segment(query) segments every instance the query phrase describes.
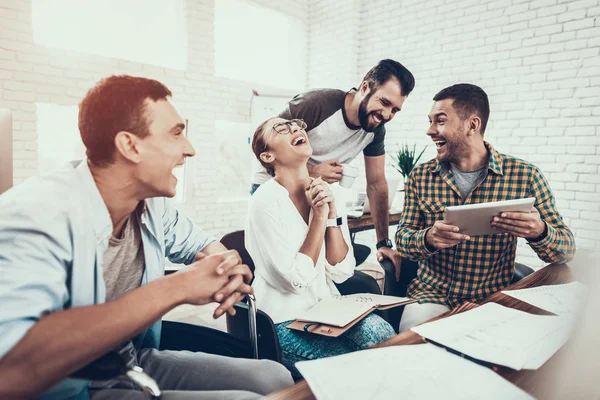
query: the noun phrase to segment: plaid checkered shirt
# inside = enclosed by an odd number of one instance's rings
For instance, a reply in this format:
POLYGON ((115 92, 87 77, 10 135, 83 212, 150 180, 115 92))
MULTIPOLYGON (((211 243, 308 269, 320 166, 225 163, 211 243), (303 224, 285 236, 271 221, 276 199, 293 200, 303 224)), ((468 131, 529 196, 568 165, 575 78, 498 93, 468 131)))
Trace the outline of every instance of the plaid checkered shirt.
POLYGON ((442 220, 444 207, 532 197, 537 198, 534 205, 547 227, 547 233, 542 239, 527 242, 542 260, 549 263, 567 262, 573 258, 575 251, 574 237, 558 213, 550 187, 539 169, 526 161, 497 152, 486 142, 489 155, 487 176, 463 201, 450 168, 434 159, 415 168, 410 175, 406 189, 404 210, 396 235, 397 250, 402 256, 419 262, 417 276, 408 287, 408 295, 422 303, 432 302, 454 307, 466 301, 479 301, 509 285, 514 275, 514 264, 518 237, 505 233, 473 237, 453 247, 430 252, 425 243, 425 233, 437 220, 442 220))

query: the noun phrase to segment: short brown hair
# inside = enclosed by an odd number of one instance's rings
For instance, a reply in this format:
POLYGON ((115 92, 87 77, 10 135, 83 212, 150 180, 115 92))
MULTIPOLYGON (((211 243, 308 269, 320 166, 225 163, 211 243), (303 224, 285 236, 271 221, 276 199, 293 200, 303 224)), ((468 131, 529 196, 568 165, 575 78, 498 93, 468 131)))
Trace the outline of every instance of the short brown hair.
POLYGON ((143 138, 149 134, 148 123, 145 113, 145 100, 149 98, 155 101, 166 98, 172 95, 171 91, 163 84, 155 80, 124 75, 106 77, 89 90, 79 106, 79 114, 78 121, 81 138, 86 148, 86 155, 91 162, 99 166, 104 166, 112 163, 115 150, 114 140, 118 132, 126 131, 143 138))
POLYGON ((265 128, 268 122, 277 117, 273 117, 268 119, 259 125, 255 132, 253 136, 252 143, 252 149, 256 157, 266 170, 270 176, 275 176, 275 168, 271 163, 267 163, 263 161, 260 157, 262 153, 269 150, 265 137, 265 128))
POLYGON ((439 101, 447 99, 454 99, 452 106, 459 116, 463 121, 473 114, 477 114, 481 120, 481 127, 480 129, 482 136, 485 132, 490 113, 490 109, 488 97, 484 90, 478 86, 473 84, 461 83, 446 88, 437 93, 432 100, 439 101))
POLYGON ((391 79, 395 78, 399 81, 402 96, 407 96, 411 93, 415 86, 415 79, 412 73, 400 63, 391 59, 384 59, 368 71, 362 80, 368 82, 369 88, 373 91, 375 91, 391 79))

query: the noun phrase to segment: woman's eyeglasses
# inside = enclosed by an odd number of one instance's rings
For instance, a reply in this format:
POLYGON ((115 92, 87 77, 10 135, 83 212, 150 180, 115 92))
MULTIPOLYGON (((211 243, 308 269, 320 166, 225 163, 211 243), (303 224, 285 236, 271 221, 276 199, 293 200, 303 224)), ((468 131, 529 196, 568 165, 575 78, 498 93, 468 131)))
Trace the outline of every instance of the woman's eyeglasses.
POLYGON ((273 127, 274 131, 280 134, 288 134, 292 132, 292 127, 295 126, 300 129, 304 130, 307 126, 305 122, 303 120, 299 119, 291 119, 293 120, 282 122, 276 123, 273 127))

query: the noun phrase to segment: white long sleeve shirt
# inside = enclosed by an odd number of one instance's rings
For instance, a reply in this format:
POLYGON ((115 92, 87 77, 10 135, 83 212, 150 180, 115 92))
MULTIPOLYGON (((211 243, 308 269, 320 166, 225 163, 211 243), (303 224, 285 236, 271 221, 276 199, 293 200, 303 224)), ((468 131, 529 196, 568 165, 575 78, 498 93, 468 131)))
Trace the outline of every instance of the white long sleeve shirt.
MULTIPOLYGON (((347 223, 336 229, 341 229, 349 250, 344 259, 336 265, 330 265, 326 259, 326 244, 325 239, 315 266, 311 257, 299 252, 307 236, 309 228, 289 197, 289 192, 272 178, 259 187, 250 200, 248 216, 245 228, 245 245, 255 265, 255 278, 253 282, 258 307, 269 315, 275 323, 294 319, 301 313, 309 309, 321 300, 340 293, 334 284, 343 282, 354 274, 355 262, 347 223)), ((312 220, 313 215, 312 210, 308 221, 312 220)))

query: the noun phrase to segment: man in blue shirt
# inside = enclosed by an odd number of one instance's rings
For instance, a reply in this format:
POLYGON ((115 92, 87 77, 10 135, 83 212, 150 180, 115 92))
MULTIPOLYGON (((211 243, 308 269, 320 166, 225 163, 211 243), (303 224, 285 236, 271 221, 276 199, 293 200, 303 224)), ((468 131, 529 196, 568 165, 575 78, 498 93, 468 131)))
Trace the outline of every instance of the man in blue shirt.
POLYGON ((181 399, 194 390, 193 398, 256 398, 293 383, 287 370, 276 362, 234 359, 200 353, 158 351, 161 316, 179 304, 221 303, 214 313, 215 319, 233 310, 232 306, 253 289, 248 284, 252 274, 234 251, 229 251, 196 226, 164 198, 174 196, 177 182, 172 170, 196 153, 183 132, 184 122, 167 99, 172 94, 162 83, 153 80, 126 76, 113 76, 103 80, 90 90, 80 105, 79 129, 87 151, 87 160, 69 165, 48 175, 32 178, 0 196, 0 377, 0 398, 21 398, 39 396, 45 398, 142 399, 146 395, 119 381, 91 383, 66 377, 115 347, 155 377, 168 399, 181 399), (189 266, 175 274, 163 277, 165 258, 189 266))

